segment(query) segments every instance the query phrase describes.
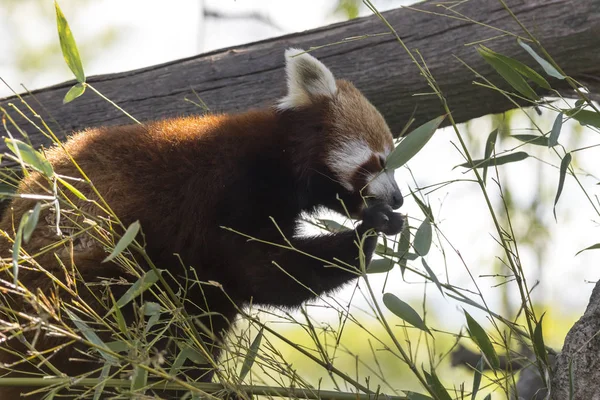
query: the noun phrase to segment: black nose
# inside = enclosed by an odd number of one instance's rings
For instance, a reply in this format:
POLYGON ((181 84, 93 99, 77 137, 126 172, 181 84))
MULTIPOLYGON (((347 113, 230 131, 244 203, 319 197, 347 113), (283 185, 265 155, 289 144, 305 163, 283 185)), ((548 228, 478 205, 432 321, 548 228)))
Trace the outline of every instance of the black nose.
POLYGON ((397 191, 393 193, 391 201, 391 206, 393 209, 397 209, 401 207, 403 204, 403 197, 400 191, 397 191))

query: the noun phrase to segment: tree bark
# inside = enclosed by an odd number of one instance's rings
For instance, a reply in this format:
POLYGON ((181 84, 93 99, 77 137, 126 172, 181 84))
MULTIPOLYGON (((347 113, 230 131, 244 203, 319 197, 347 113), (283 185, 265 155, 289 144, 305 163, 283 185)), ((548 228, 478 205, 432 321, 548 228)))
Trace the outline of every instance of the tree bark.
MULTIPOLYGON (((393 132, 399 133, 412 116, 415 120, 415 126, 444 113, 441 103, 397 40, 375 15, 308 31, 217 51, 177 61, 128 72, 90 77, 88 82, 139 120, 151 120, 202 112, 200 108, 184 99, 197 100, 195 93, 215 112, 233 112, 271 104, 285 93, 283 49, 293 46, 306 49, 343 41, 344 43, 323 47, 313 52, 339 77, 353 81, 385 116, 393 132), (354 40, 347 38, 388 33, 354 40)), ((461 1, 450 10, 438 4, 450 4, 436 0, 390 11, 383 14, 415 56, 419 52, 445 95, 455 120, 461 122, 484 115, 503 112, 516 106, 497 92, 472 84, 478 78, 459 59, 502 88, 511 90, 476 51, 476 43, 482 42, 495 51, 520 60, 537 69, 537 64, 517 43, 514 35, 524 35, 523 31, 498 0, 461 1)), ((600 0, 506 0, 508 5, 522 23, 532 31, 566 73, 590 87, 600 87, 600 53, 597 48, 600 32, 600 0)), ((23 97, 62 139, 71 132, 90 126, 122 124, 132 122, 122 112, 89 90, 81 97, 66 105, 61 104, 65 93, 76 82, 70 81, 37 91, 23 97)), ((50 141, 8 105, 13 103, 28 116, 33 116, 16 97, 1 100, 0 104, 28 135, 35 146, 49 145, 50 141)), ((565 81, 548 78, 552 85, 568 96, 573 93, 565 81)))

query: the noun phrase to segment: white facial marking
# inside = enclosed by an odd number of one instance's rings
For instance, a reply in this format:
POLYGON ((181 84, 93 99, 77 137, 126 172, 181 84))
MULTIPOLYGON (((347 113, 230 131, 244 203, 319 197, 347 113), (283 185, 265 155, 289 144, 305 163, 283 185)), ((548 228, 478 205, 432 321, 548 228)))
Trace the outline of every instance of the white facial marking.
POLYGON ((342 185, 347 189, 351 191, 355 189, 350 181, 357 170, 363 164, 368 161, 373 154, 367 143, 363 140, 353 140, 355 141, 344 142, 339 144, 336 149, 330 152, 327 159, 327 163, 330 168, 336 175, 342 185))
POLYGON ((326 66, 314 57, 300 49, 291 48, 285 51, 288 93, 284 98, 280 100, 277 107, 282 110, 285 109, 292 109, 311 104, 311 97, 319 95, 333 97, 337 92, 337 87, 334 76, 326 66))

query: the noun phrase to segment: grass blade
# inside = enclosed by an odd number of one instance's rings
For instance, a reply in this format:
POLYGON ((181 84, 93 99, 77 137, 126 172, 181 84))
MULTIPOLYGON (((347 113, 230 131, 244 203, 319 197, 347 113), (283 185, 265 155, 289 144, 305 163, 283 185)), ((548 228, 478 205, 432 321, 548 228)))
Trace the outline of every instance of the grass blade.
POLYGON ((547 367, 549 364, 548 356, 543 337, 543 327, 542 329, 544 313, 540 318, 535 327, 532 341, 535 352, 538 358, 542 360, 547 367))

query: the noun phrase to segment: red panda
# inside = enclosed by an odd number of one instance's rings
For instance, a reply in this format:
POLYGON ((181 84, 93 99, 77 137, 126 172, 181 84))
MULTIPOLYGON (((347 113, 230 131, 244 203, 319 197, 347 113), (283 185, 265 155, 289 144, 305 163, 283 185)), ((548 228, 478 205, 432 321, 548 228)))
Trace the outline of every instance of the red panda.
MULTIPOLYGON (((82 177, 70 159, 71 155, 125 226, 139 220, 144 236, 145 250, 156 267, 167 270, 174 286, 193 273, 200 282, 215 281, 222 287, 188 284, 185 310, 219 335, 227 331, 238 307, 250 303, 293 308, 314 297, 334 290, 359 276, 354 270, 324 266, 326 261, 359 267, 360 242, 368 264, 374 251, 378 233, 393 235, 402 231, 403 217, 395 211, 404 201, 391 171, 386 170, 385 159, 393 148, 393 137, 380 112, 349 82, 335 79, 330 70, 314 57, 297 49, 288 49, 286 55, 287 95, 273 107, 236 114, 185 117, 127 126, 93 128, 74 134, 64 145, 45 152, 57 175, 82 177), (296 235, 301 213, 313 213, 322 206, 360 220, 354 230, 308 237, 296 235), (266 243, 284 244, 284 236, 298 252, 266 243), (238 233, 261 239, 255 242, 238 233)), ((76 288, 78 296, 100 315, 106 313, 106 285, 92 284, 110 280, 136 280, 115 262, 102 263, 108 251, 100 242, 77 236, 45 252, 40 251, 58 242, 52 208, 43 208, 38 226, 24 247, 37 263, 23 263, 18 274, 20 284, 52 302, 56 296, 69 304, 71 293, 49 278, 49 273, 65 283, 67 269, 75 268, 81 279, 76 288)), ((37 350, 54 349, 46 355, 59 371, 71 376, 98 369, 98 364, 80 361, 84 356, 75 345, 63 346, 67 340, 56 335, 47 335, 43 329, 36 339, 37 350)), ((36 203, 31 199, 15 197, 0 222, 0 229, 14 236, 14 223, 36 203)), ((0 369, 18 360, 13 351, 26 352, 19 338, 6 336, 0 346, 0 369)), ((48 184, 40 174, 32 173, 20 182, 19 193, 43 193, 48 184)), ((4 291, 3 304, 31 314, 43 313, 17 295, 4 291)), ((14 366, 24 377, 36 373, 56 376, 56 372, 35 360, 14 366)), ((0 388, 0 399, 15 398, 33 388, 0 388)), ((97 205, 72 197, 79 207, 92 215, 105 215, 97 205)), ((64 208, 60 222, 66 240, 75 223, 64 208)), ((5 261, 10 260, 12 242, 1 237, 0 252, 5 261)), ((90 186, 76 182, 77 189, 89 199, 96 198, 90 186)), ((129 286, 110 285, 114 298, 118 298, 129 286)), ((12 282, 10 261, 2 279, 12 282)), ((212 371, 196 377, 204 381, 211 380, 212 371)), ((133 311, 123 310, 126 320, 131 321, 133 311)), ((99 327, 98 334, 105 342, 110 340, 99 327)), ((214 357, 219 357, 219 346, 213 346, 214 357)))

